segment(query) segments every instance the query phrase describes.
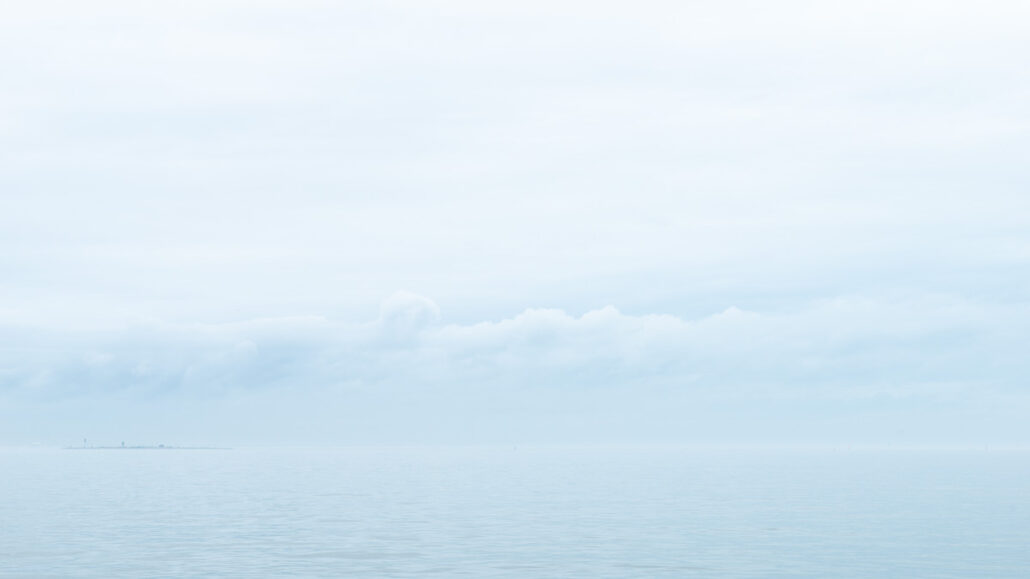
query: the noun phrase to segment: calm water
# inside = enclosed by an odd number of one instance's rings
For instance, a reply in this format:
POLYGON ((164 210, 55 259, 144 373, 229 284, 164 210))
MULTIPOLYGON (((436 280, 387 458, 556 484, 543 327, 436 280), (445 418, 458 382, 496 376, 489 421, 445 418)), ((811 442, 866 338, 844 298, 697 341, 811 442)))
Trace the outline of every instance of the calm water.
POLYGON ((714 451, 651 449, 508 448, 480 448, 285 450, 0 450, 0 576, 266 576, 699 577, 1025 577, 1030 575, 1030 454, 1019 452, 954 451, 714 451))

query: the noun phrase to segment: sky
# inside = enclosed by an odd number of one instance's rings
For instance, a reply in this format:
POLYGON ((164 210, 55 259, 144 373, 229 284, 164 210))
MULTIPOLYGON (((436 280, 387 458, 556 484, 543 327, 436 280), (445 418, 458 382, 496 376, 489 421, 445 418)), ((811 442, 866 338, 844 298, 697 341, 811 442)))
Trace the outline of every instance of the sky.
POLYGON ((144 444, 587 443, 1030 444, 1030 361, 1030 190, 1030 5, 1024 2, 870 1, 517 2, 310 1, 58 2, 5 2, 0 27, 0 444, 144 444))

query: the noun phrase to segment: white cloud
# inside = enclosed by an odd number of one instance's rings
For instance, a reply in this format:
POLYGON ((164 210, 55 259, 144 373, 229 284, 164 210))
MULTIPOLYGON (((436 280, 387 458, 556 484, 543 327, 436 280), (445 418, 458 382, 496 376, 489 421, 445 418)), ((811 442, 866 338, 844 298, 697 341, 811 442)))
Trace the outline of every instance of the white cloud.
MULTIPOLYGON (((162 413, 166 405, 209 404, 215 407, 274 400, 250 409, 257 423, 286 409, 321 416, 328 406, 375 415, 402 437, 427 417, 454 422, 510 418, 510 412, 523 412, 524 428, 552 412, 587 419, 620 415, 623 427, 647 428, 649 420, 690 413, 696 405, 722 404, 727 423, 741 420, 732 409, 765 403, 780 409, 780 418, 810 425, 826 418, 818 412, 790 411, 790 405, 855 405, 850 412, 862 414, 885 399, 954 411, 1019 395, 1028 364, 1012 334, 1030 322, 1027 308, 991 306, 945 296, 917 295, 878 299, 850 297, 819 301, 794 312, 751 312, 733 308, 692 321, 669 315, 627 315, 610 306, 575 316, 558 309, 531 309, 507 319, 469 324, 441 324, 437 305, 424 297, 402 291, 385 300, 379 320, 352 325, 319 318, 272 319, 230 324, 148 325, 111 332, 74 335, 9 331, 5 337, 1 396, 10 404, 60 404, 110 401, 131 405, 132 411, 110 411, 113 423, 130 419, 126 414, 162 413), (405 400, 419 400, 420 418, 401 411, 405 400)), ((322 436, 339 436, 331 425, 322 425, 322 436)), ((232 426, 205 425, 225 436, 232 426)), ((432 437, 438 429, 422 424, 422 434, 432 437)), ((350 434, 369 435, 369 425, 350 434)), ((748 423, 740 423, 741 432, 750 432, 748 423)))
MULTIPOLYGON (((395 382, 417 376, 427 369, 448 374, 464 360, 501 377, 506 369, 559 372, 554 378, 560 383, 563 370, 579 370, 607 363, 622 367, 635 376, 646 377, 659 368, 676 367, 692 375, 702 368, 714 372, 713 381, 739 373, 740 367, 753 366, 755 373, 768 372, 768 380, 790 382, 795 376, 781 374, 785 369, 796 368, 802 356, 832 357, 855 346, 873 351, 915 346, 915 355, 932 356, 949 345, 934 342, 943 335, 958 340, 991 337, 1025 317, 1025 308, 985 306, 940 296, 921 296, 891 301, 851 298, 819 301, 800 311, 772 313, 747 312, 734 307, 694 321, 670 315, 627 315, 610 306, 575 316, 558 309, 531 309, 506 320, 468 324, 439 324, 440 310, 430 299, 402 291, 384 301, 379 319, 369 324, 337 323, 318 317, 273 319, 231 324, 147 325, 116 332, 63 335, 44 332, 35 335, 38 350, 49 363, 52 356, 81 361, 90 369, 126 365, 145 375, 153 374, 155 364, 166 368, 168 380, 175 381, 177 375, 207 367, 241 369, 275 360, 298 365, 297 387, 309 382, 326 384, 347 379, 367 380, 359 368, 375 366, 378 379, 395 382), (336 373, 317 374, 327 369, 305 367, 316 359, 332 363, 336 373), (56 343, 51 350, 44 346, 52 340, 56 343)), ((242 381, 232 387, 261 387, 260 373, 255 385, 242 381)), ((437 382, 439 374, 423 375, 422 382, 437 382)), ((8 337, 11 346, 21 335, 12 330, 8 337)))
POLYGON ((398 291, 383 302, 380 311, 380 316, 377 322, 384 333, 391 338, 401 340, 413 338, 420 332, 440 319, 440 310, 436 303, 429 299, 410 292, 398 291))

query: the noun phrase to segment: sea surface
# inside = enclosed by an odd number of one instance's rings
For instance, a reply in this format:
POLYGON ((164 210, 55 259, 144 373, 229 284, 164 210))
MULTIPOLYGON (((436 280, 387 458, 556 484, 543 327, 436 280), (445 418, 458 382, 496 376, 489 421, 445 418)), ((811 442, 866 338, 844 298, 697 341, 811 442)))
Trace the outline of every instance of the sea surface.
POLYGON ((372 448, 327 449, 133 450, 0 450, 0 577, 278 577, 1030 577, 1030 452, 983 450, 749 450, 619 447, 486 447, 372 448))

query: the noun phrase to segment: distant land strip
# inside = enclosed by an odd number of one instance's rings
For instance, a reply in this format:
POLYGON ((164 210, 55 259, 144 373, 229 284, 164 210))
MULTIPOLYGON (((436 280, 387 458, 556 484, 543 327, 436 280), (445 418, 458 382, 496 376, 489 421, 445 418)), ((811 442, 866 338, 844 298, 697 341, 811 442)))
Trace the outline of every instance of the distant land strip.
POLYGON ((159 445, 143 445, 123 446, 68 446, 63 448, 69 450, 230 450, 226 447, 202 446, 181 446, 159 445))

